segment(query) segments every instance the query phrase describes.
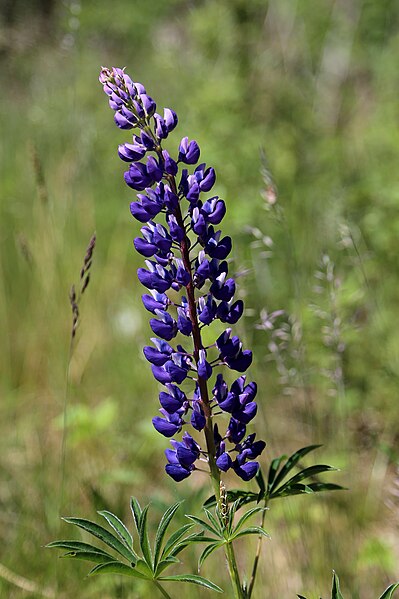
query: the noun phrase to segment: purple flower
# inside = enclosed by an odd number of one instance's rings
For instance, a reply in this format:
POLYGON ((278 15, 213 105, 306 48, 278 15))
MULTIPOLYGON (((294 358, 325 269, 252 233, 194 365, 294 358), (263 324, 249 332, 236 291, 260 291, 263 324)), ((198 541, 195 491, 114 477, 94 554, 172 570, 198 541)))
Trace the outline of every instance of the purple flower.
POLYGON ((171 440, 173 449, 164 451, 167 459, 166 472, 176 481, 182 481, 192 473, 201 454, 203 462, 209 459, 211 450, 217 466, 223 473, 232 470, 243 480, 251 480, 260 466, 256 460, 265 447, 264 441, 255 441, 255 434, 246 437, 246 427, 257 414, 256 383, 248 382, 245 375, 239 376, 229 387, 218 369, 227 367, 244 374, 252 362, 252 351, 243 349, 240 339, 228 328, 209 346, 204 345, 202 329, 217 320, 233 326, 245 312, 243 300, 234 300, 236 285, 234 277, 229 276, 227 259, 232 249, 232 239, 215 228, 225 218, 226 203, 216 195, 205 200, 202 195, 210 192, 216 181, 215 169, 203 163, 199 164, 200 150, 197 142, 186 137, 181 138, 177 157, 162 147, 163 140, 177 127, 178 117, 170 107, 156 113, 156 104, 141 83, 135 82, 120 68, 102 68, 99 78, 119 128, 136 130, 131 140, 118 146, 118 154, 129 166, 124 175, 127 185, 138 193, 129 206, 133 217, 142 224, 141 235, 134 238, 134 247, 145 259, 145 266, 138 269, 138 279, 150 291, 142 296, 143 306, 151 313, 150 326, 156 336, 142 351, 150 363, 154 378, 166 388, 159 393, 160 415, 153 417, 153 425, 163 436, 171 438, 180 433, 184 424, 200 432, 205 429, 206 451, 185 431, 181 441, 171 440), (215 419, 229 413, 227 431, 223 438, 219 433, 215 419), (171 344, 175 337, 181 335, 191 344, 187 352, 180 344, 171 344), (213 385, 213 394, 209 399, 207 385, 213 385), (208 441, 214 436, 214 448, 208 441), (154 221, 162 217, 163 223, 154 221), (184 383, 184 391, 179 387, 184 383))
POLYGON ((170 415, 166 410, 162 409, 160 411, 166 418, 158 417, 153 417, 152 421, 154 428, 165 437, 172 437, 181 430, 183 422, 180 416, 177 412, 170 415))
POLYGON ((146 152, 146 148, 142 145, 137 143, 131 144, 125 143, 127 144, 119 145, 118 150, 118 154, 120 158, 124 161, 129 162, 134 162, 139 160, 144 157, 146 152))
POLYGON ((187 164, 194 164, 198 161, 200 154, 200 149, 195 139, 189 142, 188 137, 185 137, 180 141, 178 160, 187 164))

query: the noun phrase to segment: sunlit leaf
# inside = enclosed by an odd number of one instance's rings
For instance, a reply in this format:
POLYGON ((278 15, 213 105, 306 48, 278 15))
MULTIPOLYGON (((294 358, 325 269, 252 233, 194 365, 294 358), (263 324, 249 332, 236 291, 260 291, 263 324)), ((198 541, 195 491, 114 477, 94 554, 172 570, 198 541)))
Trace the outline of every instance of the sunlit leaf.
POLYGON ((135 497, 131 497, 130 504, 131 509, 136 528, 139 533, 140 526, 140 523, 142 511, 140 505, 138 501, 135 497))
POLYGON ((220 537, 220 532, 217 530, 210 524, 206 521, 196 516, 192 515, 186 515, 186 517, 207 530, 211 532, 217 536, 220 537))
POLYGON ((99 553, 95 551, 71 551, 60 556, 63 558, 68 558, 84 560, 100 564, 114 562, 115 560, 114 556, 105 554, 99 553))
POLYGON ((391 599, 395 590, 399 589, 399 582, 389 586, 381 596, 379 599, 391 599))
POLYGON ((154 549, 154 570, 157 566, 161 552, 163 540, 166 533, 167 529, 177 510, 182 502, 177 502, 166 510, 162 517, 156 533, 154 549))
POLYGON ((211 590, 222 593, 224 591, 215 584, 208 580, 198 575, 177 575, 175 576, 171 576, 161 577, 157 580, 164 581, 168 581, 183 582, 195 584, 202 586, 211 590))
POLYGON ((177 557, 169 556, 162 560, 160 560, 157 566, 155 574, 155 577, 157 577, 169 566, 176 563, 180 563, 180 561, 177 557))
POLYGON ((107 510, 103 510, 98 512, 98 514, 105 518, 109 524, 115 531, 118 535, 122 541, 129 549, 133 550, 133 539, 129 531, 120 519, 116 516, 107 510))
POLYGON ((198 533, 195 533, 186 537, 181 541, 170 551, 170 555, 176 556, 185 548, 189 545, 195 543, 201 542, 205 542, 209 543, 217 540, 211 537, 204 536, 202 532, 198 533))
POLYGON ((234 532, 238 532, 239 529, 244 525, 247 520, 257 513, 265 511, 268 508, 256 507, 249 510, 244 514, 241 517, 234 528, 234 532))
POLYGON ((139 539, 142 552, 144 558, 149 567, 153 567, 152 561, 152 557, 147 528, 147 517, 148 513, 149 505, 148 505, 143 508, 140 520, 139 539))
POLYGON ((273 499, 279 497, 283 497, 296 495, 301 494, 313 494, 313 491, 309 485, 299 483, 296 484, 290 485, 286 487, 282 487, 273 492, 270 498, 273 499))
POLYGON ((335 572, 333 572, 332 591, 332 595, 331 599, 343 599, 343 597, 340 590, 339 579, 335 572))
POLYGON ((50 543, 45 546, 51 548, 55 548, 66 549, 72 551, 84 551, 95 552, 107 556, 108 554, 102 549, 87 543, 82 542, 73 540, 62 540, 56 541, 50 543))
POLYGON ((223 530, 223 522, 220 515, 218 508, 216 514, 217 512, 219 519, 219 523, 218 521, 208 509, 204 507, 204 511, 207 517, 211 524, 219 533, 220 534, 222 534, 223 530))
POLYGON ((221 547, 225 543, 221 542, 216 542, 209 545, 204 549, 199 558, 198 565, 198 570, 199 572, 201 568, 206 559, 217 549, 221 547))
POLYGON ((240 538, 244 536, 251 535, 255 535, 264 536, 268 538, 270 538, 270 536, 264 529, 259 526, 254 526, 245 529, 238 533, 233 535, 231 538, 231 540, 240 538))
POLYGON ((98 538, 110 547, 114 549, 129 561, 135 561, 137 556, 129 549, 117 538, 111 533, 100 525, 85 519, 72 517, 66 517, 62 519, 68 523, 78 526, 89 533, 98 538))
POLYGON ((92 569, 89 573, 89 577, 90 576, 101 574, 107 574, 111 573, 143 579, 148 580, 149 578, 135 568, 132 568, 120 562, 114 561, 116 562, 110 562, 105 564, 101 564, 92 569))
POLYGON ((189 530, 195 525, 192 523, 184 525, 174 532, 169 538, 166 543, 162 553, 162 559, 164 559, 175 546, 188 530, 189 530))

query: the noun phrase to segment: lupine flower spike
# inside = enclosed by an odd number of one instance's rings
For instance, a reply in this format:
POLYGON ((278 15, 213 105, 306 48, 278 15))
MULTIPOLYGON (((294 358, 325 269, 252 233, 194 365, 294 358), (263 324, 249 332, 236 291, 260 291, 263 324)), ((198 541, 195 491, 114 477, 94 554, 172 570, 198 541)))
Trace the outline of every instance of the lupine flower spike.
POLYGON ((255 418, 257 385, 244 374, 252 363, 252 351, 243 348, 242 343, 230 328, 242 317, 244 306, 242 300, 235 300, 236 282, 228 273, 228 257, 232 248, 231 238, 223 235, 218 227, 226 213, 225 202, 211 192, 216 180, 215 169, 200 162, 200 147, 196 141, 183 136, 173 157, 161 144, 178 125, 178 117, 172 109, 165 108, 162 115, 157 112, 156 104, 141 83, 135 82, 120 68, 102 68, 99 79, 108 97, 116 125, 123 130, 134 130, 133 137, 118 147, 118 156, 129 166, 124 175, 125 184, 139 193, 130 205, 131 214, 142 224, 141 235, 134 240, 134 247, 145 259, 145 266, 138 269, 138 279, 150 291, 142 296, 144 307, 151 313, 150 326, 153 333, 152 344, 144 348, 144 355, 151 364, 153 375, 166 389, 159 394, 160 416, 153 417, 153 425, 158 432, 168 438, 174 437, 184 430, 181 440, 171 439, 172 448, 165 450, 167 462, 165 470, 175 481, 181 481, 191 475, 200 459, 208 462, 215 488, 219 486, 220 474, 231 469, 245 482, 254 477, 260 467, 256 459, 265 447, 265 441, 255 441, 255 434, 246 435, 247 425, 255 418), (216 320, 228 325, 212 346, 204 346, 200 330, 216 320), (202 448, 187 430, 190 426, 197 431, 205 431, 206 446, 202 448), (221 371, 226 368, 241 373, 229 388, 221 371), (229 415, 228 426, 214 423, 216 413, 229 415), (186 380, 193 384, 191 390, 181 388, 186 380), (212 385, 212 394, 208 389, 208 381, 212 385))

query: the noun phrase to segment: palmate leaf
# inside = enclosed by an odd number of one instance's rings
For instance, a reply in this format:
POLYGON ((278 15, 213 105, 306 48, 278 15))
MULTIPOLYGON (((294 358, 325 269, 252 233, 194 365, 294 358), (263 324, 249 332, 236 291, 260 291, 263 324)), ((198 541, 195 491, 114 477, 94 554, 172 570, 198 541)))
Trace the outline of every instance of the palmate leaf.
POLYGON ((156 533, 154 548, 154 571, 157 568, 161 552, 163 540, 165 536, 167 529, 173 518, 177 510, 183 502, 177 502, 166 510, 162 517, 156 533))
MULTIPOLYGON (((190 544, 198 542, 213 543, 221 541, 210 536, 205 536, 203 531, 185 536, 195 523, 204 524, 214 533, 213 525, 192 516, 193 522, 182 526, 171 535, 164 545, 164 541, 167 530, 181 502, 176 503, 166 510, 162 517, 157 529, 154 544, 154 562, 152 556, 147 527, 148 505, 142 510, 136 498, 131 498, 131 508, 134 520, 138 533, 142 557, 133 550, 133 540, 129 531, 120 519, 111 512, 104 510, 98 513, 106 520, 117 536, 100 525, 86 519, 73 517, 63 518, 66 522, 75 525, 99 539, 126 559, 129 563, 124 563, 106 551, 91 544, 73 540, 60 540, 49 543, 47 547, 67 550, 61 557, 90 561, 96 564, 89 572, 89 576, 104 574, 117 574, 154 582, 159 581, 172 581, 196 584, 221 593, 222 589, 210 581, 200 576, 187 574, 183 575, 165 576, 163 571, 179 562, 177 554, 190 544)), ((219 527, 218 522, 212 514, 208 513, 207 516, 212 523, 219 527)))
POLYGON ((134 563, 136 560, 136 555, 111 533, 101 526, 91 521, 85 519, 72 517, 66 517, 62 519, 66 522, 77 526, 96 537, 112 548, 129 561, 134 563))
POLYGON ((218 586, 207 579, 201 576, 197 575, 178 575, 174 576, 167 576, 158 578, 159 581, 167 581, 184 582, 189 583, 196 584, 214 591, 218 592, 223 593, 223 590, 218 586))
POLYGON ((381 596, 379 599, 391 599, 395 590, 399 589, 399 581, 398 583, 390 585, 381 596))

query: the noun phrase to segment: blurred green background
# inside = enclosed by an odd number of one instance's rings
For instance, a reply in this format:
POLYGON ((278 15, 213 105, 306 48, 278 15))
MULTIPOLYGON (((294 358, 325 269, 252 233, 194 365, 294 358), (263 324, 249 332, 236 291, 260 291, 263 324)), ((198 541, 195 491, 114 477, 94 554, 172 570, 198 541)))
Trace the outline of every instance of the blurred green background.
MULTIPOLYGON (((394 0, 114 0, 112 4, 103 0, 3 0, 0 5, 0 354, 0 466, 0 597, 147 598, 154 590, 114 578, 84 580, 87 566, 61 560, 41 546, 53 539, 72 535, 58 514, 95 518, 95 510, 106 507, 127 520, 130 494, 153 503, 154 518, 171 500, 186 498, 185 512, 198 510, 207 495, 198 476, 177 486, 163 474, 163 451, 169 442, 153 431, 150 418, 158 411, 157 388, 141 350, 150 333, 135 272, 141 261, 131 247, 139 226, 128 214, 132 193, 124 184, 116 147, 131 136, 117 129, 97 79, 100 66, 125 66, 134 79, 143 82, 160 107, 171 106, 179 114, 180 126, 168 143, 172 148, 184 134, 199 141, 203 159, 217 169, 217 191, 229 208, 224 227, 234 238, 233 264, 248 311, 240 332, 256 355, 250 374, 259 382, 257 433, 269 443, 262 462, 310 443, 324 443, 317 460, 343 469, 329 480, 351 487, 349 492, 280 500, 267 515, 266 527, 273 539, 265 544, 256 597, 287 598, 301 592, 310 598, 327 597, 332 567, 338 571, 347 598, 375 599, 399 574, 398 274, 399 198, 399 3, 394 0), (68 295, 71 284, 77 282, 87 243, 95 229, 97 237, 92 279, 81 306, 81 321, 70 366, 66 433, 63 420, 71 317, 68 295), (261 310, 271 311, 285 309, 270 331, 260 328, 261 310)), ((204 574, 226 587, 220 556, 208 562, 204 574)), ((253 545, 239 548, 239 562, 246 570, 253 545)), ((195 569, 197 554, 186 555, 184 570, 195 569)), ((191 589, 190 598, 211 595, 191 589)), ((176 598, 187 591, 175 588, 176 598)))

